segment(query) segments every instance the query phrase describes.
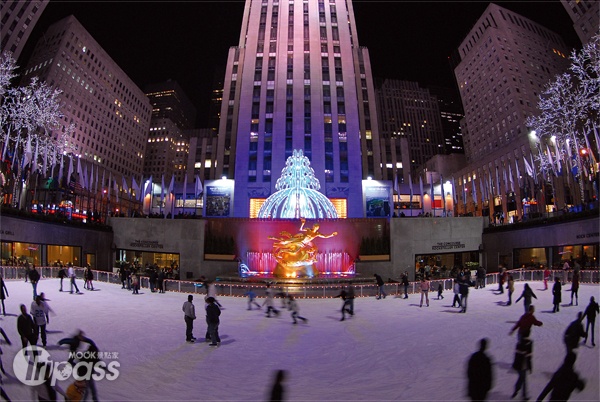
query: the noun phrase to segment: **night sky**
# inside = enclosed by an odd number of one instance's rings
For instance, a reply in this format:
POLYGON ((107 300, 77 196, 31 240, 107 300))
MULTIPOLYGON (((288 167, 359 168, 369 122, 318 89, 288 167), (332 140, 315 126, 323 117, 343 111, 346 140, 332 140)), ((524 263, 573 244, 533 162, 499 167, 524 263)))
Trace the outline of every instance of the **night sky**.
MULTIPOLYGON (((226 64, 228 48, 238 43, 245 1, 143 1, 111 2, 105 1, 75 2, 51 0, 35 28, 19 62, 23 67, 35 43, 49 25, 72 13, 124 71, 144 90, 145 84, 173 79, 177 80, 198 109, 198 124, 203 127, 208 119, 208 107, 212 82, 216 74, 221 72, 226 64)), ((394 78, 419 82, 422 86, 435 85, 454 87, 454 80, 448 59, 488 5, 487 1, 369 1, 353 1, 360 45, 369 49, 375 77, 394 78)), ((569 17, 559 0, 545 1, 500 1, 496 3, 533 20, 562 35, 569 46, 576 47, 580 46, 569 17)))

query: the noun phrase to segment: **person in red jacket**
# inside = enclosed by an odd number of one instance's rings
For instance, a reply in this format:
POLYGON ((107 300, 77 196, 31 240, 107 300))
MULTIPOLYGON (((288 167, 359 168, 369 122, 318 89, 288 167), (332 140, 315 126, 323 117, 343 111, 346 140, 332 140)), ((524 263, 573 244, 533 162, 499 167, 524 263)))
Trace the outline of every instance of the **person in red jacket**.
POLYGON ((526 314, 522 315, 518 321, 514 326, 509 333, 509 335, 513 335, 514 331, 518 329, 518 338, 521 339, 529 336, 531 329, 532 325, 538 326, 542 326, 543 324, 541 321, 537 320, 534 314, 535 308, 532 304, 530 307, 529 305, 529 310, 526 314))

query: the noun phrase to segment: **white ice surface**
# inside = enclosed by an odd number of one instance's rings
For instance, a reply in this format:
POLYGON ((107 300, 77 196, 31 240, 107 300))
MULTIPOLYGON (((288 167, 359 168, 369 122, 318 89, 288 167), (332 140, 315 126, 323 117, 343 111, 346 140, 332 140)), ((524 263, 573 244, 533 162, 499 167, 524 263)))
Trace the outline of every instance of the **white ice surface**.
MULTIPOLYGON (((39 282, 39 291, 44 291, 55 313, 48 325, 50 352, 55 361, 67 360, 67 350, 54 345, 58 340, 71 335, 80 327, 104 352, 118 352, 119 376, 116 380, 96 382, 100 400, 213 401, 263 401, 267 399, 275 369, 286 369, 289 375, 285 384, 287 401, 386 401, 390 400, 443 401, 466 400, 466 363, 471 353, 477 351, 479 338, 486 337, 490 340, 488 351, 494 362, 494 387, 488 396, 490 400, 509 400, 518 375, 510 368, 517 336, 507 334, 523 311, 523 304, 504 306, 507 296, 494 294, 496 284, 477 291, 471 287, 467 314, 459 314, 458 309, 450 307, 453 294, 446 290, 444 300, 435 300, 436 292, 431 295, 430 307, 419 308, 417 295, 412 295, 406 300, 389 295, 384 301, 369 297, 355 299, 355 317, 340 323, 341 299, 299 299, 300 314, 308 319, 308 324, 293 325, 288 310, 276 318, 266 318, 263 310, 248 311, 246 298, 218 297, 223 306, 220 329, 222 343, 217 349, 202 342, 191 344, 185 342, 185 326, 181 309, 187 294, 177 293, 156 294, 142 288, 140 295, 133 295, 116 284, 96 283, 97 292, 83 291, 83 281, 77 281, 83 295, 60 293, 57 279, 45 279, 39 282)), ((562 311, 552 315, 551 290, 543 291, 541 282, 532 282, 532 287, 538 298, 536 317, 544 323, 543 327, 534 327, 532 333, 534 344, 533 373, 527 377, 530 396, 535 399, 564 358, 563 332, 579 311, 583 310, 592 295, 600 300, 600 288, 596 285, 582 285, 579 292, 579 307, 568 306, 570 285, 564 286, 562 311)), ((4 377, 4 388, 12 400, 29 400, 31 392, 13 376, 12 361, 20 346, 16 325, 19 304, 31 305, 32 285, 23 281, 6 281, 10 296, 5 302, 9 315, 1 318, 0 323, 11 339, 12 346, 2 344, 4 366, 9 375, 4 377)), ((575 370, 586 379, 586 390, 572 395, 572 400, 600 401, 599 382, 599 347, 593 348, 589 345, 579 347, 575 370)), ((202 297, 198 294, 194 299, 198 318, 194 325, 194 335, 202 341, 206 328, 202 297)), ((516 283, 515 298, 520 295, 524 283, 516 283)))

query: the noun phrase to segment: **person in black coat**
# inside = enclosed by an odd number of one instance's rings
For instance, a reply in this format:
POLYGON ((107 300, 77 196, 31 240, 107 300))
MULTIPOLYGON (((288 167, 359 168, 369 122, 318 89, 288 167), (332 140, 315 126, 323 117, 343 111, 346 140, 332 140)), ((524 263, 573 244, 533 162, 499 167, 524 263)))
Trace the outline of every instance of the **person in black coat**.
POLYGON ((530 398, 527 394, 527 371, 532 372, 532 360, 533 342, 528 337, 524 337, 518 340, 515 352, 515 356, 512 368, 518 373, 518 377, 513 394, 512 393, 511 399, 515 398, 520 390, 522 389, 523 400, 527 400, 530 398))
POLYGON ((594 332, 595 326, 595 319, 597 314, 600 313, 600 309, 598 304, 593 296, 591 296, 589 305, 586 308, 583 317, 587 317, 586 328, 585 330, 586 334, 584 338, 584 344, 586 344, 589 333, 590 327, 591 325, 591 338, 592 346, 595 346, 594 332))
POLYGON ((210 346, 217 346, 221 341, 219 336, 218 329, 220 322, 219 315, 220 317, 221 312, 213 297, 209 297, 205 299, 207 304, 206 309, 207 335, 206 338, 211 340, 210 346))
POLYGON ((585 333, 582 322, 583 320, 583 313, 578 311, 576 320, 570 323, 566 330, 564 334, 564 341, 567 349, 567 353, 571 353, 575 349, 578 347, 580 338, 585 338, 586 333, 585 333))
POLYGON ((487 394, 492 387, 493 383, 493 377, 491 359, 486 355, 485 351, 487 347, 488 339, 484 338, 480 340, 480 347, 479 351, 472 354, 469 360, 467 373, 468 379, 468 396, 474 401, 482 401, 486 399, 487 394))
POLYGON ((27 347, 30 344, 35 346, 35 335, 34 328, 35 330, 35 325, 32 318, 28 313, 25 305, 21 304, 20 306, 21 314, 17 320, 17 326, 18 332, 21 338, 23 348, 27 347))
POLYGON ((408 297, 408 293, 407 293, 409 285, 408 273, 406 270, 405 272, 401 279, 404 290, 404 299, 407 299, 408 297))
POLYGON ((377 299, 385 298, 388 295, 385 293, 384 286, 385 284, 383 280, 380 275, 376 274, 374 274, 375 279, 377 284, 377 289, 378 287, 376 298, 377 299))
MULTIPOLYGON (((0 300, 2 308, 2 313, 5 317, 6 316, 6 312, 5 308, 4 301, 9 296, 7 288, 2 276, 0 274, 0 300)), ((589 321, 589 316, 588 318, 588 323, 589 321)), ((593 337, 592 340, 593 342, 593 337)))
POLYGON ((165 274, 163 269, 160 269, 160 270, 157 277, 157 286, 159 290, 159 293, 165 293, 165 288, 164 284, 165 274))
POLYGON ((28 274, 28 275, 33 288, 33 300, 35 300, 37 296, 37 285, 39 281, 40 277, 40 275, 38 271, 36 269, 34 264, 28 274))
POLYGON ((155 292, 156 290, 156 284, 158 277, 156 270, 152 269, 149 276, 149 281, 151 292, 155 292))
POLYGON ((284 402, 284 390, 283 383, 285 380, 286 374, 286 370, 278 370, 276 373, 274 383, 272 387, 269 402, 284 402))
POLYGON ((556 277, 555 280, 552 291, 553 295, 553 303, 554 307, 553 309, 553 313, 559 312, 560 305, 561 299, 562 286, 560 280, 560 278, 556 277))
POLYGON ((462 308, 460 312, 462 313, 466 313, 467 307, 467 302, 469 290, 469 286, 471 286, 471 283, 466 277, 462 279, 464 280, 459 281, 459 282, 460 304, 462 308))
POLYGON ((572 392, 576 389, 580 391, 584 389, 585 383, 573 369, 576 358, 576 356, 572 351, 566 356, 563 364, 554 374, 549 382, 538 397, 536 401, 540 402, 552 391, 550 398, 551 401, 568 401, 569 398, 572 392))

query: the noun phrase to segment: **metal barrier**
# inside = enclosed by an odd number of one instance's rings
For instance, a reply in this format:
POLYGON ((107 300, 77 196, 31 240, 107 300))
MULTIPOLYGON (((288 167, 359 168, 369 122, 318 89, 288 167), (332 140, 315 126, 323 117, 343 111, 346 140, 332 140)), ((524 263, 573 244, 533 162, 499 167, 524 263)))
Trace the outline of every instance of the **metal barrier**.
MULTIPOLYGON (((345 285, 339 284, 326 285, 316 284, 275 284, 271 285, 275 294, 281 293, 290 294, 298 298, 333 298, 337 296, 345 285)), ((236 283, 214 282, 217 295, 223 296, 244 297, 249 290, 253 290, 261 298, 266 288, 266 284, 260 283, 236 283)), ((206 294, 206 290, 200 282, 165 279, 162 284, 165 291, 193 294, 206 294)), ((515 269, 506 272, 513 275, 514 281, 542 281, 544 270, 515 269)), ((0 266, 0 272, 5 280, 24 280, 26 271, 24 267, 18 266, 0 266)), ((111 272, 93 270, 94 281, 116 284, 121 284, 120 274, 111 272)), ((377 287, 374 283, 367 284, 352 284, 355 292, 355 297, 369 297, 377 295, 377 287)), ((600 270, 580 270, 580 283, 600 283, 600 270)), ((442 283, 444 291, 452 291, 454 279, 430 279, 430 292, 437 292, 439 283, 442 283)), ((391 296, 404 294, 404 286, 398 282, 385 284, 384 291, 391 296)), ((58 278, 59 267, 36 267, 42 278, 58 278)), ((559 277, 564 284, 572 280, 573 271, 553 270, 549 281, 554 281, 554 277, 559 277)), ((493 285, 498 283, 498 273, 486 274, 485 285, 493 285)), ((420 293, 420 282, 410 282, 408 289, 408 294, 415 294, 420 293)), ((140 276, 140 288, 149 288, 149 276, 140 276)), ((77 279, 83 279, 85 268, 79 267, 74 267, 77 279)))

